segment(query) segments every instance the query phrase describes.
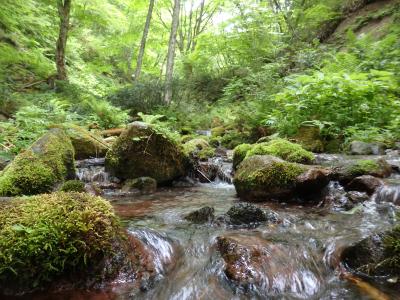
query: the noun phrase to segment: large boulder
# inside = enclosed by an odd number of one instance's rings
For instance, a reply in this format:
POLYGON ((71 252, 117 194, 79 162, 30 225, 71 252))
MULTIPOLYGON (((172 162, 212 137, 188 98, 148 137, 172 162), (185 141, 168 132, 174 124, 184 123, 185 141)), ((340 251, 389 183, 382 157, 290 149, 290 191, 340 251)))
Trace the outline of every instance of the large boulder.
POLYGON ((126 234, 108 201, 85 193, 53 193, 26 198, 16 199, 8 203, 0 203, 0 294, 16 294, 41 289, 52 291, 61 288, 93 288, 100 285, 110 283, 123 273, 126 278, 136 279, 140 280, 143 276, 155 275, 155 268, 152 262, 152 258, 140 241, 126 234))
POLYGON ((88 131, 82 127, 71 125, 66 128, 67 133, 70 138, 75 151, 75 159, 79 160, 84 159, 100 157, 104 157, 109 147, 102 137, 93 133, 88 131))
POLYGON ((365 175, 369 175, 375 177, 381 178, 385 178, 390 176, 392 172, 392 168, 390 164, 386 160, 382 159, 376 159, 378 160, 371 159, 359 160, 347 162, 346 164, 334 168, 333 174, 334 172, 333 178, 338 180, 342 185, 346 185, 350 183, 354 178, 365 175))
POLYGON ((355 178, 346 186, 346 190, 353 191, 365 192, 370 195, 371 195, 380 187, 385 183, 380 179, 370 175, 364 175, 355 178))
POLYGON ((369 155, 373 154, 376 155, 380 155, 384 154, 385 148, 386 147, 382 144, 378 143, 368 143, 360 141, 354 141, 350 143, 350 153, 354 155, 369 155))
POLYGON ((232 284, 247 292, 256 291, 259 297, 256 298, 266 299, 278 297, 284 294, 291 298, 313 298, 318 291, 318 287, 321 283, 321 277, 316 266, 306 265, 301 262, 305 261, 303 255, 307 255, 296 247, 292 249, 283 243, 277 243, 263 239, 257 236, 253 236, 246 234, 231 235, 223 236, 217 238, 217 248, 224 262, 224 271, 227 278, 232 284))
POLYGON ((282 200, 288 200, 299 197, 304 198, 318 194, 328 184, 330 176, 330 170, 315 166, 308 166, 287 162, 273 156, 265 155, 257 155, 246 159, 241 163, 234 177, 234 184, 239 197, 244 200, 251 201, 282 200))
POLYGON ((52 191, 57 184, 67 179, 72 179, 75 177, 74 156, 74 150, 70 140, 64 130, 56 128, 51 130, 39 139, 29 148, 17 156, 2 172, 0 176, 0 196, 6 196, 29 195, 44 193, 52 191))
POLYGON ((208 142, 205 139, 201 138, 197 138, 190 140, 183 144, 183 149, 185 154, 189 157, 196 160, 201 160, 203 161, 214 156, 215 156, 215 149, 210 146, 208 142))
POLYGON ((168 132, 142 122, 135 122, 130 124, 115 142, 107 153, 105 162, 107 171, 120 179, 126 180, 141 177, 149 177, 154 178, 159 184, 168 183, 184 175, 188 172, 189 164, 187 157, 177 143, 169 136, 168 132))
POLYGON ((320 153, 324 151, 324 143, 319 127, 311 126, 304 126, 300 127, 296 136, 295 137, 296 141, 303 146, 306 150, 311 151, 316 153, 320 153))
MULTIPOLYGON (((377 278, 400 277, 400 226, 396 226, 393 230, 374 234, 350 246, 343 251, 341 257, 344 264, 349 270, 358 274, 377 278)), ((399 281, 396 281, 399 288, 399 281)))

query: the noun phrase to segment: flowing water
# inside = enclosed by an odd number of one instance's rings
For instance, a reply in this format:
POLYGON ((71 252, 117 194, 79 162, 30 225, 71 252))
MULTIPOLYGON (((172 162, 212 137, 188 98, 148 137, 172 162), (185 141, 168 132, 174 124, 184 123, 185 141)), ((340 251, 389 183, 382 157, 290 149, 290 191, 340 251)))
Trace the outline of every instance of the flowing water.
MULTIPOLYGON (((340 270, 338 259, 341 249, 373 233, 391 228, 394 224, 396 207, 394 203, 399 204, 399 193, 400 179, 395 176, 388 180, 388 184, 355 210, 347 211, 311 206, 290 205, 274 203, 257 204, 260 208, 274 210, 282 221, 277 224, 266 224, 251 229, 239 228, 218 224, 194 225, 183 219, 183 215, 205 206, 215 207, 215 215, 223 215, 233 205, 239 202, 233 185, 222 181, 197 185, 189 188, 161 188, 154 194, 119 197, 112 193, 107 196, 130 233, 144 242, 153 251, 158 274, 157 279, 153 286, 146 286, 139 291, 130 284, 121 282, 101 291, 89 292, 72 291, 51 295, 40 295, 29 299, 177 299, 367 299, 371 299, 362 288, 340 277, 340 270), (268 267, 261 276, 261 283, 246 291, 237 287, 228 280, 224 272, 224 262, 215 245, 216 239, 221 236, 233 237, 237 240, 249 244, 262 240, 268 242, 265 247, 269 255, 268 267)), ((330 183, 329 190, 333 197, 342 197, 345 193, 337 183, 330 183)), ((394 300, 397 296, 389 291, 384 292, 394 300)), ((96 168, 95 174, 103 171, 96 168)))

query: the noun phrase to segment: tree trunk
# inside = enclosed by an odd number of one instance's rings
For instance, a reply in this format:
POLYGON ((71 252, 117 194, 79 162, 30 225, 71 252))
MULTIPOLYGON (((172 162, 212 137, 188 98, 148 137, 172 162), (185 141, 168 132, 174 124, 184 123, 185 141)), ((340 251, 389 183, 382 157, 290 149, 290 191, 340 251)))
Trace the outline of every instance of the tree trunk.
POLYGON ((67 80, 67 74, 65 60, 65 53, 67 42, 68 33, 69 27, 70 14, 71 6, 71 0, 57 0, 57 4, 60 21, 59 36, 57 41, 56 50, 56 56, 57 78, 59 80, 67 80))
POLYGON ((136 81, 139 79, 141 72, 143 59, 145 51, 146 43, 149 31, 151 21, 152 17, 155 0, 150 0, 146 21, 142 37, 141 44, 137 60, 137 64, 135 72, 135 76, 134 80, 136 81))
POLYGON ((165 87, 165 91, 164 100, 166 104, 170 104, 172 97, 172 92, 173 74, 175 55, 176 37, 179 24, 180 4, 180 0, 175 0, 174 5, 171 30, 167 58, 166 74, 165 87))

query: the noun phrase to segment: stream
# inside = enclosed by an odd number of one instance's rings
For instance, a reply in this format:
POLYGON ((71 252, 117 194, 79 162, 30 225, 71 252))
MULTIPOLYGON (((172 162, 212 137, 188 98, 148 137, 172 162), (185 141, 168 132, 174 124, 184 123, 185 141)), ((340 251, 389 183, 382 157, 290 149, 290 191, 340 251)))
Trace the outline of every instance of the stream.
MULTIPOLYGON (((183 219, 184 215, 206 206, 214 207, 216 216, 226 213, 231 206, 239 202, 232 184, 220 180, 210 183, 199 183, 192 187, 159 188, 156 193, 148 195, 122 195, 110 189, 105 197, 109 199, 129 232, 139 238, 153 251, 158 275, 154 286, 143 286, 139 292, 131 283, 118 282, 110 287, 94 292, 71 291, 54 294, 45 294, 31 295, 28 299, 94 299, 98 300, 111 299, 267 299, 372 299, 363 290, 339 276, 338 257, 341 249, 375 232, 383 231, 392 227, 395 221, 395 214, 400 197, 400 176, 394 175, 386 180, 387 185, 379 190, 356 210, 348 211, 330 208, 272 203, 257 203, 258 208, 275 210, 282 222, 275 224, 266 224, 250 229, 214 224, 195 225, 183 219), (278 269, 274 276, 263 278, 265 285, 245 291, 230 283, 224 272, 224 262, 215 245, 218 236, 234 237, 238 240, 266 239, 285 251, 271 253, 271 264, 278 269)), ((106 187, 112 186, 112 181, 104 171, 101 159, 95 163, 83 164, 78 173, 82 180, 89 182, 94 178, 106 187)), ((321 164, 333 164, 335 160, 354 159, 349 157, 328 155, 322 155, 317 158, 321 164)), ((334 197, 343 197, 344 191, 337 183, 331 182, 327 191, 334 197)), ((390 298, 398 299, 393 292, 383 290, 390 298)), ((385 157, 393 164, 399 163, 398 156, 391 159, 385 157)))

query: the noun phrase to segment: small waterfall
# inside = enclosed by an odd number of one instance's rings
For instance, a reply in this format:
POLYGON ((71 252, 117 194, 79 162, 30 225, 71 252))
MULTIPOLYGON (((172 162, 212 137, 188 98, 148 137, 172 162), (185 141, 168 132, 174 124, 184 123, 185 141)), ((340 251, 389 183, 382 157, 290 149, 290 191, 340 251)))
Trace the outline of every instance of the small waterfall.
POLYGON ((209 183, 214 182, 219 183, 221 182, 231 184, 232 182, 232 163, 226 161, 221 157, 214 157, 205 162, 200 162, 198 166, 197 171, 196 177, 198 177, 201 182, 205 183, 209 183))
POLYGON ((130 230, 129 233, 136 237, 144 243, 149 249, 154 257, 153 261, 158 275, 164 275, 167 273, 170 266, 175 261, 174 257, 176 250, 173 244, 173 241, 163 234, 152 230, 146 229, 139 229, 135 230, 130 230))
POLYGON ((99 194, 99 188, 104 193, 109 194, 113 193, 117 189, 119 188, 119 181, 115 178, 105 171, 105 158, 95 158, 82 160, 76 162, 76 170, 77 178, 81 181, 85 183, 87 190, 91 191, 96 194, 99 194))
POLYGON ((389 202, 394 204, 396 205, 400 205, 400 185, 383 185, 374 194, 372 199, 377 203, 389 202))

